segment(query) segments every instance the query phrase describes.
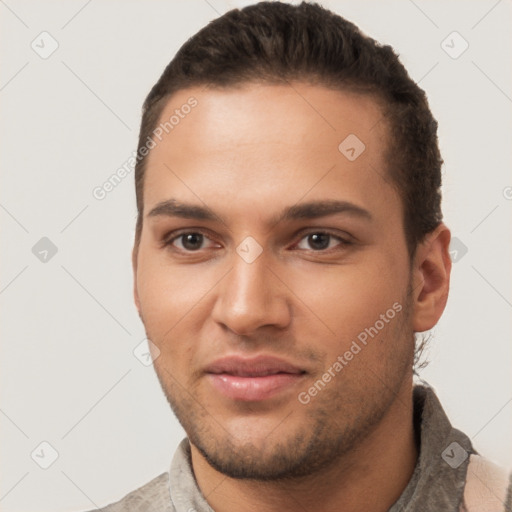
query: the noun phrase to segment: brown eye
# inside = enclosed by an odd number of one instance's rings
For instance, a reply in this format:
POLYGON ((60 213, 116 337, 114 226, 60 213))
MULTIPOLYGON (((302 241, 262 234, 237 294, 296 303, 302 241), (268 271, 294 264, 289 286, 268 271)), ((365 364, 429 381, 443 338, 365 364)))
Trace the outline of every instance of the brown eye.
POLYGON ((301 241, 297 246, 298 248, 318 252, 327 250, 337 246, 342 247, 349 244, 349 242, 340 237, 328 232, 319 231, 317 232, 311 232, 302 237, 301 241), (337 243, 332 243, 333 241, 337 241, 337 243))
POLYGON ((182 241, 182 246, 184 249, 192 251, 200 249, 204 238, 202 234, 198 233, 190 233, 181 235, 176 238, 182 241))
POLYGON ((315 233, 307 236, 308 241, 309 245, 315 249, 322 250, 328 248, 331 235, 323 233, 315 233))
POLYGON ((192 231, 188 231, 186 232, 176 233, 165 241, 164 245, 179 252, 188 253, 197 252, 203 249, 208 249, 207 242, 209 241, 212 248, 214 247, 215 243, 206 235, 200 232, 192 231))
POLYGON ((202 248, 203 243, 205 238, 203 234, 199 233, 184 233, 173 238, 166 243, 166 245, 171 245, 185 251, 197 251, 202 248))

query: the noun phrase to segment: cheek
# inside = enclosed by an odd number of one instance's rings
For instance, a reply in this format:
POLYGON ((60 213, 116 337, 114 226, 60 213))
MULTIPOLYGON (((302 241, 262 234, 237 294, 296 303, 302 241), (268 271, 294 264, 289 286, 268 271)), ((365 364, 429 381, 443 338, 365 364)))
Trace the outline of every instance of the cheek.
POLYGON ((143 322, 147 336, 158 349, 158 356, 154 363, 155 369, 161 380, 166 383, 166 388, 175 385, 179 388, 181 383, 185 382, 184 369, 188 368, 193 357, 194 348, 190 341, 196 339, 193 332, 194 324, 190 320, 196 313, 196 308, 201 296, 201 290, 194 281, 193 276, 187 276, 168 265, 147 259, 138 274, 138 284, 140 304, 143 322))
POLYGON ((329 344, 332 351, 338 351, 349 345, 358 335, 376 324, 381 335, 393 328, 405 307, 404 301, 406 296, 408 279, 406 268, 399 258, 393 258, 383 252, 383 255, 371 255, 360 262, 345 266, 319 267, 296 277, 294 281, 297 294, 308 307, 304 320, 304 329, 315 332, 317 336, 322 332, 326 340, 332 340, 329 344), (385 318, 381 319, 382 314, 385 318))
POLYGON ((159 251, 153 253, 141 251, 137 275, 137 287, 141 310, 146 328, 158 339, 179 329, 182 319, 186 319, 187 315, 193 314, 194 310, 213 285, 208 282, 208 273, 200 270, 191 265, 171 265, 159 251))

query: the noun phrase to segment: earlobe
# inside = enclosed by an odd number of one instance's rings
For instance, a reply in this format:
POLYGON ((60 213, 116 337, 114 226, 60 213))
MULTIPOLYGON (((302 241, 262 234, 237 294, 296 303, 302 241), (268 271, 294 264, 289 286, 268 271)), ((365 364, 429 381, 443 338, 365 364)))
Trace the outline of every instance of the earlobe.
POLYGON ((428 234, 423 242, 418 245, 413 264, 412 291, 414 307, 413 328, 415 332, 427 331, 435 326, 440 318, 445 308, 448 296, 451 270, 451 261, 449 253, 449 248, 451 233, 443 222, 435 230, 428 234))

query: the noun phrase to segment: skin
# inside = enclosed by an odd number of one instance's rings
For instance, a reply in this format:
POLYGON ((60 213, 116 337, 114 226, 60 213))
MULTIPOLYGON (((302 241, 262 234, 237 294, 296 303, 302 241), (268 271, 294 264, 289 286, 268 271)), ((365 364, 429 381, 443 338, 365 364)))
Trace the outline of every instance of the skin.
POLYGON ((169 101, 160 119, 165 120, 192 95, 199 103, 149 154, 144 190, 144 217, 140 243, 133 249, 134 299, 148 336, 160 352, 154 363, 162 388, 191 442, 192 464, 199 487, 214 511, 273 511, 312 510, 387 511, 406 487, 418 458, 412 419, 412 366, 415 334, 435 326, 446 304, 451 266, 448 249, 451 234, 443 223, 424 239, 410 262, 403 225, 403 209, 399 194, 386 176, 385 150, 390 140, 378 102, 371 97, 332 90, 316 85, 294 82, 293 86, 252 84, 221 90, 192 88, 178 92, 169 101), (241 402, 221 395, 205 376, 204 368, 219 357, 234 354, 250 357, 262 354, 281 357, 306 371, 298 383, 269 399, 258 402, 241 402), (311 388, 367 327, 373 326, 396 302, 403 308, 305 405, 298 400, 298 394, 311 388), (345 200, 369 212, 371 219, 346 212, 310 219, 270 222, 286 207, 311 201, 345 200), (206 207, 218 217, 214 221, 147 215, 157 204, 170 199, 206 207), (358 158, 350 162, 337 148, 348 134, 355 134, 367 146, 358 158), (249 264, 235 250, 250 235, 264 251, 249 264), (323 249, 308 234, 331 232, 323 249), (202 238, 175 238, 178 230, 206 235, 202 238))

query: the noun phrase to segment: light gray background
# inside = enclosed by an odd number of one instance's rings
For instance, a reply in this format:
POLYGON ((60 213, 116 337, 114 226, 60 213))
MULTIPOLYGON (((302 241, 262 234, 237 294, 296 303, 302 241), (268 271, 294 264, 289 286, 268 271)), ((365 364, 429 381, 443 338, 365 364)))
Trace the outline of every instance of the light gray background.
MULTIPOLYGON (((132 173, 101 202, 92 197, 92 189, 107 180, 135 151, 142 101, 182 42, 227 9, 252 2, 195 1, 28 1, 0 0, 2 56, 0 83, 2 184, 0 202, 3 248, 0 288, 2 344, 0 425, 2 440, 0 511, 81 511, 111 502, 166 470, 183 433, 163 396, 151 366, 145 367, 132 353, 145 336, 132 299, 131 251, 136 210, 132 173), (42 31, 48 31, 59 44, 56 53, 43 60, 30 46, 42 31), (45 471, 30 456, 43 440, 49 442, 59 453, 58 459, 45 471), (57 254, 43 264, 31 250, 42 237, 48 237, 58 248, 57 254)), ((453 424, 470 435, 477 449, 503 466, 512 467, 511 302, 511 109, 512 104, 511 1, 378 1, 323 2, 377 39, 395 46, 414 79, 427 91, 433 112, 440 124, 440 142, 444 160, 444 211, 447 224, 469 250, 453 266, 451 296, 444 317, 435 330, 429 354, 432 363, 421 375, 435 387, 453 424), (458 59, 451 58, 440 45, 455 30, 470 44, 458 59)), ((39 449, 39 463, 51 452, 39 449)))

